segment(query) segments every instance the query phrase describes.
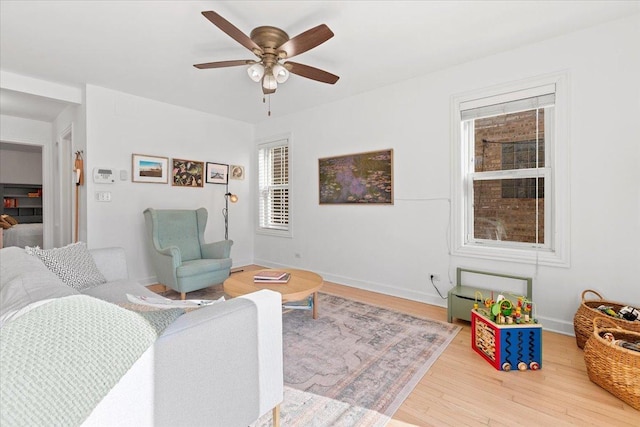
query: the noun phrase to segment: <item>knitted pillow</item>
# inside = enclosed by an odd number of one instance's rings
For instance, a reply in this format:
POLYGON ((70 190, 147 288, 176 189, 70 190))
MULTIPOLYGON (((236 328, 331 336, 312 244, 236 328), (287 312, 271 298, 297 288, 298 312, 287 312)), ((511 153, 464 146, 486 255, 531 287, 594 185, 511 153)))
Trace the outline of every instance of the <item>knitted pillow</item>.
POLYGON ((29 254, 38 257, 45 265, 50 270, 54 273, 67 285, 77 290, 81 290, 91 288, 107 282, 97 267, 93 259, 84 242, 78 242, 64 247, 45 250, 38 247, 25 247, 25 251, 29 254))

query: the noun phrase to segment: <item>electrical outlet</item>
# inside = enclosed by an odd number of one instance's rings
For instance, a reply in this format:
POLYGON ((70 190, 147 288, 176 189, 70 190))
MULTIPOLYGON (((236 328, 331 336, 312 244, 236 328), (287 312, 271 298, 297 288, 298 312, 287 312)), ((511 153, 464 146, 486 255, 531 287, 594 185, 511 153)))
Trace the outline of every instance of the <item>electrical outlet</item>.
POLYGON ((430 279, 435 282, 438 281, 440 281, 440 276, 437 274, 432 273, 430 276, 430 279))

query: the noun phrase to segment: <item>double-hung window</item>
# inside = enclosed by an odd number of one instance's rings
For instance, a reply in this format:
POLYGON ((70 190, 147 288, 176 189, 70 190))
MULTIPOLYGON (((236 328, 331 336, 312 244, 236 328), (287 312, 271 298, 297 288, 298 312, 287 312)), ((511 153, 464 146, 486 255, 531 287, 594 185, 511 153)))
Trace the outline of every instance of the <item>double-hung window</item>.
POLYGON ((258 231, 272 234, 290 236, 289 213, 289 142, 287 138, 258 145, 258 180, 259 204, 258 213, 259 217, 258 224, 258 231))
POLYGON ((454 101, 454 154, 456 161, 454 183, 454 254, 550 264, 567 264, 566 241, 568 234, 564 228, 567 208, 566 193, 566 136, 564 131, 566 118, 563 113, 558 114, 557 103, 562 94, 562 79, 558 77, 486 93, 457 97, 454 101))

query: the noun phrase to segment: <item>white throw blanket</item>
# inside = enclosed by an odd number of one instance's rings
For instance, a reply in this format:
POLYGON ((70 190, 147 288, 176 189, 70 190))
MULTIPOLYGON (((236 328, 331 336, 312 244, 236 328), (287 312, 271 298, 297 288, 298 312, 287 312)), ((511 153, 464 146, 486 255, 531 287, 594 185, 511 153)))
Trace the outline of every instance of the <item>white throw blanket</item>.
POLYGON ((156 339, 157 333, 154 327, 138 314, 107 302, 83 295, 55 299, 34 309, 0 328, 0 426, 32 425, 79 425, 86 419, 93 409, 156 339))

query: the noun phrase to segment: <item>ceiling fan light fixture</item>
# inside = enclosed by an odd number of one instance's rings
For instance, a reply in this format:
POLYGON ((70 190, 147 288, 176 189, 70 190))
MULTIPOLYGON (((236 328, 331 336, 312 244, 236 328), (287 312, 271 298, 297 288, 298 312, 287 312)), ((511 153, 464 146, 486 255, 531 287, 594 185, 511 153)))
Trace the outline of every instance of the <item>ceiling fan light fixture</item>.
POLYGON ((277 87, 277 81, 273 74, 271 73, 267 73, 264 75, 263 82, 263 87, 268 90, 275 90, 277 87))
POLYGON ((280 64, 275 64, 272 69, 273 74, 278 84, 279 83, 283 83, 287 81, 289 77, 289 72, 285 67, 280 64))
POLYGON ((259 63, 256 63, 249 67, 248 67, 247 71, 250 78, 255 82, 259 82, 263 77, 265 73, 265 70, 263 65, 259 63))

